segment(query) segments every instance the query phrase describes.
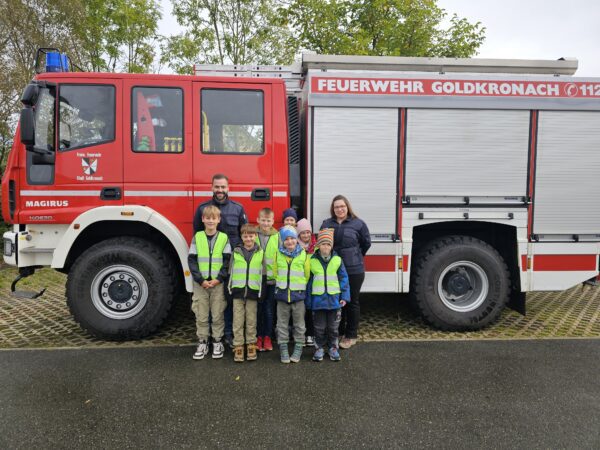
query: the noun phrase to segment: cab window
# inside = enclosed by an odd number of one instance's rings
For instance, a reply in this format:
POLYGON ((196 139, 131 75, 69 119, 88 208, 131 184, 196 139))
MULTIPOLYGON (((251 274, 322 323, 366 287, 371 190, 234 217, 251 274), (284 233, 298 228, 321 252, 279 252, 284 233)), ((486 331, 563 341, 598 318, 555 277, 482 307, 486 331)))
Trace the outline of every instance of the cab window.
POLYGON ((183 152, 183 89, 175 88, 137 87, 132 89, 132 140, 134 152, 158 152, 179 153, 183 152))
POLYGON ((115 87, 108 85, 62 85, 60 89, 59 108, 59 149, 63 151, 106 143, 115 140, 115 87))
POLYGON ((264 152, 264 111, 263 92, 250 90, 234 90, 202 89, 201 106, 202 153, 260 154, 264 152))

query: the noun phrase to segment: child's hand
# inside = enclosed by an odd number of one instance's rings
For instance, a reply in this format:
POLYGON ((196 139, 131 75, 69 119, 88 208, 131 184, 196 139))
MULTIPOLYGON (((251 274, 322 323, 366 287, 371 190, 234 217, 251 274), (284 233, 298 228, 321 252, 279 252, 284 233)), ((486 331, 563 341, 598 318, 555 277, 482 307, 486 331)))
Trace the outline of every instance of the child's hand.
POLYGON ((340 305, 343 307, 348 303, 344 300, 340 300, 340 305))
POLYGON ((206 289, 208 289, 212 287, 212 286, 209 281, 205 280, 203 281, 201 286, 206 289))

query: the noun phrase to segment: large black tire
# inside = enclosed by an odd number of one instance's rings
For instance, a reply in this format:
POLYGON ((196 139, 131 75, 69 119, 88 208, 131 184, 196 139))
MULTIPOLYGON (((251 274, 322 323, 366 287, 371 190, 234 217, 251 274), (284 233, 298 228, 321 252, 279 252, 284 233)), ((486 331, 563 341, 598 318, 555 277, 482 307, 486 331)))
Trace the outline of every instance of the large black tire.
POLYGON ((487 326, 497 320, 509 299, 510 289, 510 277, 507 265, 500 254, 488 244, 476 238, 465 236, 447 236, 431 242, 416 255, 412 269, 411 289, 414 302, 425 320, 435 327, 443 330, 456 331, 476 330, 487 326))
POLYGON ((103 241, 89 248, 74 263, 68 275, 66 286, 67 304, 75 319, 81 327, 95 337, 108 340, 126 340, 142 338, 156 331, 166 318, 177 292, 175 265, 169 256, 154 244, 146 240, 134 237, 119 237, 103 241))

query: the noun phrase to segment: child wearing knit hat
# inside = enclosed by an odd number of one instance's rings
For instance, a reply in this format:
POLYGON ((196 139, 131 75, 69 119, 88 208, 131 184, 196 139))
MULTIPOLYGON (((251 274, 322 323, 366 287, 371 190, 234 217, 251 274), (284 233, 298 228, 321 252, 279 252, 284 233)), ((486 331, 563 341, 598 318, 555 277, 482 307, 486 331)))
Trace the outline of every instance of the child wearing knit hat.
MULTIPOLYGON (((314 253, 316 243, 316 239, 312 233, 312 229, 310 223, 305 217, 297 222, 296 228, 298 235, 299 244, 302 246, 306 253, 310 255, 314 253)), ((314 331, 312 317, 312 313, 308 308, 305 315, 306 337, 304 346, 314 346, 314 331)))
POLYGON ((311 277, 308 283, 306 305, 312 311, 314 327, 316 349, 312 359, 318 362, 323 360, 326 347, 332 361, 340 361, 339 346, 339 326, 341 319, 341 309, 350 299, 349 278, 342 260, 333 250, 334 229, 324 229, 319 232, 317 240, 317 250, 310 258, 311 277))
POLYGON ((305 217, 297 222, 296 228, 298 235, 300 244, 308 254, 313 254, 316 243, 316 239, 312 233, 312 229, 309 221, 305 217))
POLYGON ((276 282, 275 297, 277 304, 277 332, 281 363, 300 362, 305 339, 305 311, 306 285, 310 276, 310 264, 308 256, 304 250, 298 243, 298 238, 296 230, 293 226, 285 226, 279 231, 280 243, 273 267, 276 282), (290 357, 288 346, 290 335, 289 328, 290 318, 293 322, 293 335, 295 343, 293 353, 290 357))
POLYGON ((293 227, 295 227, 298 220, 298 217, 296 212, 293 208, 289 208, 283 211, 283 222, 284 226, 289 225, 293 227))

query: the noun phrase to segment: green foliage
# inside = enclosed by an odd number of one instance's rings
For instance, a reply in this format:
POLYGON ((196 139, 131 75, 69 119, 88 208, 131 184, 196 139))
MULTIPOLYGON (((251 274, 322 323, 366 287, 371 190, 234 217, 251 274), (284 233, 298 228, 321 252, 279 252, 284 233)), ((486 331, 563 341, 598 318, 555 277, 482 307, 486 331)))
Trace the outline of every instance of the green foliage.
POLYGON ((77 52, 78 58, 84 68, 94 71, 121 71, 133 73, 141 73, 150 71, 156 55, 158 22, 162 16, 158 0, 80 0, 79 19, 75 24, 75 33, 82 44, 77 52))
POLYGON ((173 3, 173 13, 181 27, 185 30, 182 34, 166 38, 162 45, 162 61, 178 73, 191 73, 194 63, 221 64, 275 64, 288 63, 292 61, 297 48, 286 25, 281 16, 275 14, 277 3, 273 0, 181 0, 173 3))
POLYGON ((479 22, 471 23, 455 15, 451 18, 449 27, 445 29, 440 28, 448 13, 436 5, 438 0, 328 0, 294 0, 287 8, 281 8, 280 13, 290 24, 294 31, 294 36, 302 49, 315 51, 322 54, 346 54, 392 56, 423 56, 466 57, 473 56, 483 42, 485 30, 479 22))

